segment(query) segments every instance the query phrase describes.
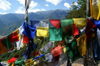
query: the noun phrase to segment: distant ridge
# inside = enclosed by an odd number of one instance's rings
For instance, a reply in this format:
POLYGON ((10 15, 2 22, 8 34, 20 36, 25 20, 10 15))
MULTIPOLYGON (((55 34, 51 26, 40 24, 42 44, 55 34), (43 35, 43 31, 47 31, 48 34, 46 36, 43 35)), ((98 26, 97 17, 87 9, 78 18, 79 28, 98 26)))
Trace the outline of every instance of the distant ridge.
MULTIPOLYGON (((25 18, 24 20, 25 15, 23 14, 18 14, 11 13, 7 14, 3 14, 5 15, 0 14, 0 35, 7 35, 11 33, 20 26, 22 26, 20 25, 24 22, 25 18)), ((54 10, 42 11, 41 11, 33 13, 32 12, 28 14, 29 22, 31 21, 29 20, 39 20, 52 19, 65 19, 65 17, 69 11, 67 10, 58 9, 54 10)))

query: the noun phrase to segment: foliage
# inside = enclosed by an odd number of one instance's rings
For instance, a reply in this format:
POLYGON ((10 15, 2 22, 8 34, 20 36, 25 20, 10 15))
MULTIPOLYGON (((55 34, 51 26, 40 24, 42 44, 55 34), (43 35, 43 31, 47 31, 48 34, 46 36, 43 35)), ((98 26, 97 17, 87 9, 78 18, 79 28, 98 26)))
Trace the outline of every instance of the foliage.
POLYGON ((22 54, 24 54, 26 50, 26 45, 25 47, 20 49, 21 50, 16 50, 8 53, 8 52, 1 55, 0 57, 0 61, 6 61, 17 55, 22 56, 24 55, 22 54))
POLYGON ((85 18, 86 16, 86 0, 78 0, 77 4, 78 2, 78 5, 74 5, 74 1, 72 4, 70 10, 67 14, 66 18, 85 18))
POLYGON ((37 46, 37 49, 35 50, 39 50, 40 49, 49 42, 49 38, 48 37, 42 38, 44 37, 35 37, 34 42, 37 46))

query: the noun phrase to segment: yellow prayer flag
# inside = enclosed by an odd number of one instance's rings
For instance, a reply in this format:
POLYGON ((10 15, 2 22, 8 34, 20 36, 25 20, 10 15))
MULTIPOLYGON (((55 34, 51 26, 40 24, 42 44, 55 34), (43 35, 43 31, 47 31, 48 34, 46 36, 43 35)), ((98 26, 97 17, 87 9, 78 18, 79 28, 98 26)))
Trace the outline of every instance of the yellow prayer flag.
POLYGON ((37 36, 42 37, 49 37, 49 28, 45 27, 37 27, 37 36))
POLYGON ((82 56, 84 56, 85 55, 87 50, 86 45, 86 34, 83 35, 77 39, 78 48, 81 55, 82 56))
POLYGON ((37 64, 36 60, 29 59, 25 62, 25 66, 33 66, 31 65, 37 66, 37 64))
POLYGON ((11 66, 14 66, 14 64, 13 62, 11 66))
POLYGON ((78 28, 84 28, 86 25, 87 19, 85 18, 73 18, 73 20, 75 24, 78 28))
POLYGON ((37 64, 36 60, 33 60, 33 65, 36 66, 37 66, 37 64))
POLYGON ((17 32, 19 39, 21 38, 20 32, 19 28, 17 29, 16 30, 11 33, 13 33, 17 32))
POLYGON ((100 16, 100 0, 90 0, 90 7, 91 17, 95 19, 99 20, 100 16))
POLYGON ((63 52, 66 53, 67 52, 66 47, 62 46, 65 48, 63 48, 63 52))
POLYGON ((97 0, 97 4, 99 12, 97 18, 98 21, 100 17, 100 0, 97 0))

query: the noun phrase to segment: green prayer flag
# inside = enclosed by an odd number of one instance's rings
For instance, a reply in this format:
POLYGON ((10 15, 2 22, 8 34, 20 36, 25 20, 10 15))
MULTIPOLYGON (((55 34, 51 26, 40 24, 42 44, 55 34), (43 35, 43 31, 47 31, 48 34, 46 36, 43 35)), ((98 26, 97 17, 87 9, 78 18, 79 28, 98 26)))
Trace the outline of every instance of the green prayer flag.
POLYGON ((53 28, 49 28, 50 40, 51 41, 61 41, 62 39, 62 32, 63 34, 62 28, 58 28, 52 27, 53 28))
POLYGON ((9 41, 8 36, 2 41, 2 42, 5 47, 9 50, 12 46, 11 42, 9 41))
POLYGON ((68 43, 72 42, 73 40, 73 36, 65 36, 65 42, 68 43))
POLYGON ((63 32, 67 35, 73 35, 73 20, 71 19, 64 19, 63 21, 63 19, 59 22, 61 22, 61 26, 63 30, 63 32))
POLYGON ((21 66, 25 65, 24 60, 24 58, 18 58, 15 62, 15 66, 21 66))
POLYGON ((61 22, 61 26, 64 27, 69 25, 73 25, 73 20, 71 19, 62 19, 61 22))
POLYGON ((67 43, 66 48, 67 52, 67 56, 68 56, 70 60, 71 58, 72 63, 73 62, 78 59, 82 57, 81 56, 79 52, 76 40, 74 40, 70 43, 67 43))

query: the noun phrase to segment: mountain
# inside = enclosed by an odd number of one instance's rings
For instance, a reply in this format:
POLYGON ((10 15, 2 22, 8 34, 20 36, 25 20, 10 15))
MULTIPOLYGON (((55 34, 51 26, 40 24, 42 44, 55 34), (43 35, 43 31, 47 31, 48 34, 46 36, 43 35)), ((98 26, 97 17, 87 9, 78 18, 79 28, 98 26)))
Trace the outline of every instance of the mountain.
MULTIPOLYGON (((16 14, 8 13, 10 14, 1 15, 0 13, 0 35, 7 35, 11 33, 20 26, 21 26, 21 24, 26 20, 24 19, 25 15, 23 14, 16 14)), ((65 19, 65 17, 69 11, 68 10, 64 10, 59 9, 55 10, 51 10, 45 11, 41 11, 34 13, 29 13, 28 15, 28 19, 30 23, 30 20, 39 20, 52 19, 65 19)))

